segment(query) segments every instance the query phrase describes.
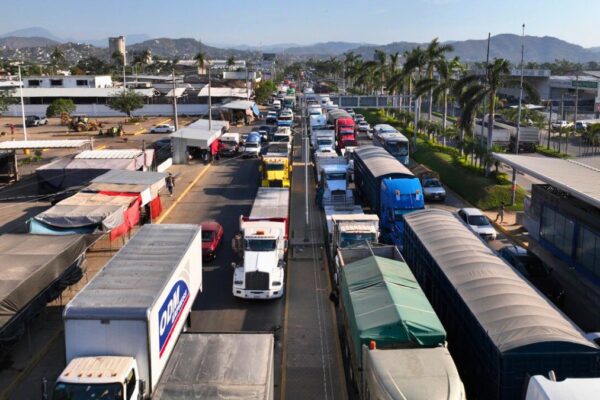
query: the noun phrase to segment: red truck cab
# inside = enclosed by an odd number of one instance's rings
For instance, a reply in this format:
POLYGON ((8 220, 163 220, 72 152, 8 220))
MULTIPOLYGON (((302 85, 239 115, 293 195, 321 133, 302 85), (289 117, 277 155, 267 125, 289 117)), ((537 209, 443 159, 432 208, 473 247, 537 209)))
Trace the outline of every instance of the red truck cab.
POLYGON ((335 120, 335 125, 338 149, 344 148, 345 142, 350 141, 356 141, 355 125, 354 120, 350 117, 342 117, 335 120))

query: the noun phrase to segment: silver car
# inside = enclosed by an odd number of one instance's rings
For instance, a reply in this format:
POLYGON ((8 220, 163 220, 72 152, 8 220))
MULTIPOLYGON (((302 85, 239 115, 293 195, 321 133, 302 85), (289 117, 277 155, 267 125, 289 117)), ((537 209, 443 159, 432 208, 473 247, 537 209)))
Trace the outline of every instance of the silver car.
POLYGON ((426 200, 444 201, 446 197, 446 192, 443 186, 440 181, 436 178, 428 178, 422 180, 423 193, 426 200))

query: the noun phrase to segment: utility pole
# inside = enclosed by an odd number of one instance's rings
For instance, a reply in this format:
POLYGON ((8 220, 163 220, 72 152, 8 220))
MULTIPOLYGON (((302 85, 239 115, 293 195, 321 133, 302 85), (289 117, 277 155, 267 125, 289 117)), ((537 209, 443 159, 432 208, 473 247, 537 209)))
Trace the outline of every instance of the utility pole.
POLYGON ((248 101, 250 96, 249 91, 249 73, 248 66, 246 63, 246 83, 245 81, 246 89, 246 95, 248 101))
POLYGON ((172 73, 172 80, 173 86, 172 84, 173 100, 173 105, 174 123, 175 131, 179 130, 178 129, 178 118, 177 103, 176 86, 174 70, 173 68, 172 73))
POLYGON ((21 67, 22 66, 18 65, 18 73, 20 85, 19 86, 20 97, 22 122, 24 136, 24 140, 26 141, 28 140, 26 123, 25 118, 24 100, 23 93, 23 82, 21 72, 21 67))
MULTIPOLYGON (((482 110, 481 132, 480 145, 480 149, 482 152, 484 148, 485 126, 486 101, 487 100, 485 95, 483 99, 482 110)), ((489 62, 490 47, 491 37, 490 31, 488 34, 487 49, 485 67, 484 73, 484 77, 487 79, 488 70, 489 62)), ((485 82, 487 86, 487 80, 485 82)), ((492 138, 487 138, 490 140, 492 138)), ((473 158, 474 160, 474 155, 473 158)))
POLYGON ((549 101, 550 105, 549 114, 548 128, 547 137, 547 148, 549 151, 550 147, 550 141, 552 129, 552 121, 553 103, 551 99, 549 101))
MULTIPOLYGON (((577 67, 576 82, 575 102, 574 121, 574 136, 576 136, 577 130, 578 107, 579 91, 579 78, 580 68, 579 63, 577 67)), ((578 155, 581 156, 581 154, 582 142, 580 138, 579 145, 578 155)))
POLYGON ((212 109, 211 88, 211 66, 209 66, 208 69, 208 106, 209 126, 209 131, 213 132, 212 131, 212 109))
MULTIPOLYGON (((519 98, 517 118, 517 125, 515 149, 515 154, 519 153, 520 132, 521 126, 522 103, 523 91, 523 86, 524 64, 524 37, 525 23, 522 26, 522 39, 521 54, 520 77, 520 83, 519 98)), ((516 191, 516 169, 517 168, 513 167, 512 181, 511 198, 511 205, 515 205, 516 191)))

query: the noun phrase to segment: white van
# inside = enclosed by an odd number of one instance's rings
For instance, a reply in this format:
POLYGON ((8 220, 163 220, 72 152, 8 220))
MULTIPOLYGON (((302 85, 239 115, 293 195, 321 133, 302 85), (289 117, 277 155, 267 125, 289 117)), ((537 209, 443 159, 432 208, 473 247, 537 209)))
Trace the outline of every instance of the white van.
POLYGON ((274 100, 272 106, 273 110, 280 111, 282 109, 282 105, 280 100, 274 100))

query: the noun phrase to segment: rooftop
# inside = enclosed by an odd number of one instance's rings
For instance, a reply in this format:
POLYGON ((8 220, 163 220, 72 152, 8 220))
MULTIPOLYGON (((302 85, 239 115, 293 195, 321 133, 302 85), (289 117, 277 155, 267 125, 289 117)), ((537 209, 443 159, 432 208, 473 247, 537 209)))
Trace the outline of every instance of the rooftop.
POLYGON ((494 153, 493 156, 498 160, 516 169, 559 189, 587 203, 600 208, 600 157, 587 157, 568 160, 555 158, 526 156, 494 153))

